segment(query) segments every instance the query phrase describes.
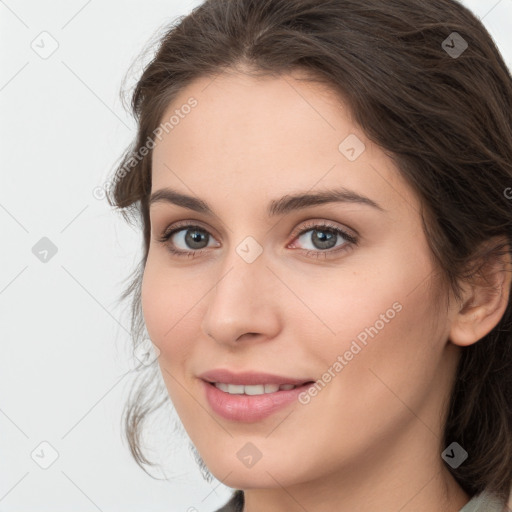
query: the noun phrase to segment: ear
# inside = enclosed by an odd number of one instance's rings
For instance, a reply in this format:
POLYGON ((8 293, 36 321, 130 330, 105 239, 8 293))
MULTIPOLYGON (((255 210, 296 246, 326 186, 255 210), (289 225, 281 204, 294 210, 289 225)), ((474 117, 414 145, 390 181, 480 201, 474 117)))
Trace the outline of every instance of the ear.
MULTIPOLYGON (((475 276, 468 282, 462 283, 463 295, 462 303, 459 304, 451 325, 449 338, 452 343, 461 346, 468 346, 480 340, 495 328, 502 318, 511 299, 510 295, 512 276, 512 266, 510 246, 505 246, 503 250, 494 251, 486 256, 475 276)), ((495 245, 497 240, 493 239, 495 245)))

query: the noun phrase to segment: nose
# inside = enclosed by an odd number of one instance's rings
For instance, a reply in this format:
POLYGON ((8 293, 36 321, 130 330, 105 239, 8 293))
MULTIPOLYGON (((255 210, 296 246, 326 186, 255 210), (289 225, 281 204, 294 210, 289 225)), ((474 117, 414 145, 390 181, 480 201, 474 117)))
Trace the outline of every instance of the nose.
POLYGON ((202 329, 204 333, 214 339, 217 343, 234 346, 243 340, 263 341, 276 337, 280 327, 279 287, 281 283, 267 265, 267 261, 263 254, 251 262, 247 261, 233 249, 232 254, 226 260, 213 288, 204 299, 207 303, 207 309, 202 321, 202 329))

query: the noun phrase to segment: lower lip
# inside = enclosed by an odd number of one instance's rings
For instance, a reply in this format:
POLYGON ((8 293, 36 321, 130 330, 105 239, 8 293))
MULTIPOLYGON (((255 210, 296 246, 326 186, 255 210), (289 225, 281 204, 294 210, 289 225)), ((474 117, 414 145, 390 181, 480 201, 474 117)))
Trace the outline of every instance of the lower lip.
POLYGON ((256 422, 264 419, 295 401, 298 401, 298 395, 306 390, 314 383, 308 383, 290 390, 281 390, 276 392, 259 395, 232 394, 222 391, 209 382, 202 381, 208 403, 213 411, 220 416, 231 421, 244 422, 256 422))

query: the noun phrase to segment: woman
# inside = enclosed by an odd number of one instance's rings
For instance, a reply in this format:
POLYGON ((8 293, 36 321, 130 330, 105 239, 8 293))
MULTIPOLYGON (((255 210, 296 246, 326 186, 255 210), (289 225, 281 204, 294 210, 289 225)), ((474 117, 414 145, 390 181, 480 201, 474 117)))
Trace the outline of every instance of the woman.
POLYGON ((142 220, 144 251, 140 269, 127 293, 133 294, 135 345, 147 334, 160 353, 126 409, 125 422, 132 452, 139 464, 149 463, 140 449, 140 428, 151 410, 170 398, 191 440, 204 473, 237 490, 223 511, 426 511, 466 512, 503 510, 512 482, 511 336, 512 146, 512 77, 489 34, 473 14, 454 0, 209 0, 175 24, 161 40, 159 49, 137 84, 131 103, 138 122, 137 138, 122 159, 111 187, 110 203, 142 220), (157 379, 160 371, 167 393, 158 403, 150 387, 157 379))

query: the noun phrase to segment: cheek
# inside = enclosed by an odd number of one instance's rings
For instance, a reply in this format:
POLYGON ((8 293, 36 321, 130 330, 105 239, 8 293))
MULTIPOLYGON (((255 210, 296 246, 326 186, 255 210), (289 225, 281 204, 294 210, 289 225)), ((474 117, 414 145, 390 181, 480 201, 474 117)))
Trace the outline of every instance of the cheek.
MULTIPOLYGON (((303 356, 308 360, 322 362, 324 372, 335 373, 332 398, 334 402, 344 396, 348 403, 373 403, 377 406, 387 397, 393 399, 393 395, 379 379, 379 377, 401 396, 414 398, 415 393, 419 395, 430 381, 443 354, 444 340, 444 327, 443 318, 437 316, 429 292, 429 285, 437 286, 431 280, 432 266, 425 249, 418 243, 418 252, 400 259, 400 253, 391 249, 380 253, 379 258, 372 262, 360 262, 362 271, 345 272, 329 282, 315 281, 315 287, 305 286, 300 293, 309 298, 308 305, 323 322, 302 320, 301 340, 316 340, 308 344, 308 350, 303 356), (328 294, 321 294, 322 290, 329 290, 328 294), (344 395, 350 389, 350 397, 344 395)), ((324 374, 326 381, 330 379, 329 374, 324 374)), ((295 290, 301 290, 297 281, 295 290)))
POLYGON ((181 283, 183 279, 178 272, 174 272, 157 261, 149 255, 147 261, 142 283, 141 294, 141 301, 143 316, 148 333, 152 341, 159 349, 161 353, 159 360, 167 365, 178 361, 184 358, 192 345, 192 338, 184 331, 191 325, 190 316, 194 311, 192 307, 199 299, 185 294, 184 290, 193 290, 195 287, 181 283), (184 339, 184 344, 178 341, 184 339))
POLYGON ((325 373, 320 379, 329 382, 318 394, 319 398, 312 398, 311 405, 317 415, 327 410, 343 435, 355 438, 361 443, 366 439, 376 439, 386 430, 391 432, 411 417, 410 410, 421 411, 431 392, 443 381, 439 373, 442 366, 445 342, 441 319, 437 318, 425 283, 411 292, 413 288, 411 276, 417 275, 412 267, 376 280, 374 294, 366 294, 366 301, 355 306, 347 299, 339 300, 347 307, 337 316, 343 318, 344 322, 338 320, 339 333, 331 343, 323 345, 322 359, 325 373))
MULTIPOLYGON (((377 271, 352 272, 341 271, 320 275, 304 280, 303 276, 298 276, 292 280, 288 278, 287 283, 297 296, 303 299, 304 305, 291 300, 291 310, 287 311, 287 319, 295 318, 303 333, 300 337, 303 343, 308 343, 319 355, 325 350, 327 354, 332 354, 332 350, 349 350, 351 341, 357 340, 362 347, 369 345, 371 340, 383 337, 384 333, 389 332, 393 324, 407 325, 401 323, 405 315, 403 311, 406 304, 414 302, 415 296, 407 295, 410 291, 410 281, 403 268, 401 274, 395 279, 393 269, 380 265, 377 271)), ((421 299, 419 305, 424 305, 421 299)))
POLYGON ((307 328, 317 329, 316 339, 321 338, 327 346, 346 343, 359 336, 363 343, 374 338, 370 334, 378 331, 377 337, 390 330, 390 324, 400 324, 402 328, 408 329, 408 325, 400 322, 410 314, 412 323, 425 323, 424 312, 427 305, 425 294, 432 268, 427 245, 420 229, 413 226, 398 233, 356 250, 338 265, 331 268, 310 266, 306 274, 281 270, 280 275, 286 276, 286 283, 303 305, 290 295, 290 301, 302 317, 301 323, 307 328), (407 304, 411 304, 406 315, 402 310, 407 304))
POLYGON ((185 424, 189 424, 192 420, 187 416, 195 410, 194 403, 189 401, 189 393, 183 393, 183 383, 187 381, 186 364, 193 356, 196 336, 193 332, 193 326, 198 324, 192 317, 195 310, 192 306, 198 302, 200 297, 187 296, 184 290, 194 290, 194 287, 186 284, 177 272, 158 264, 148 257, 141 288, 141 301, 144 320, 150 338, 160 351, 158 362, 159 367, 170 398, 175 408, 185 424))

